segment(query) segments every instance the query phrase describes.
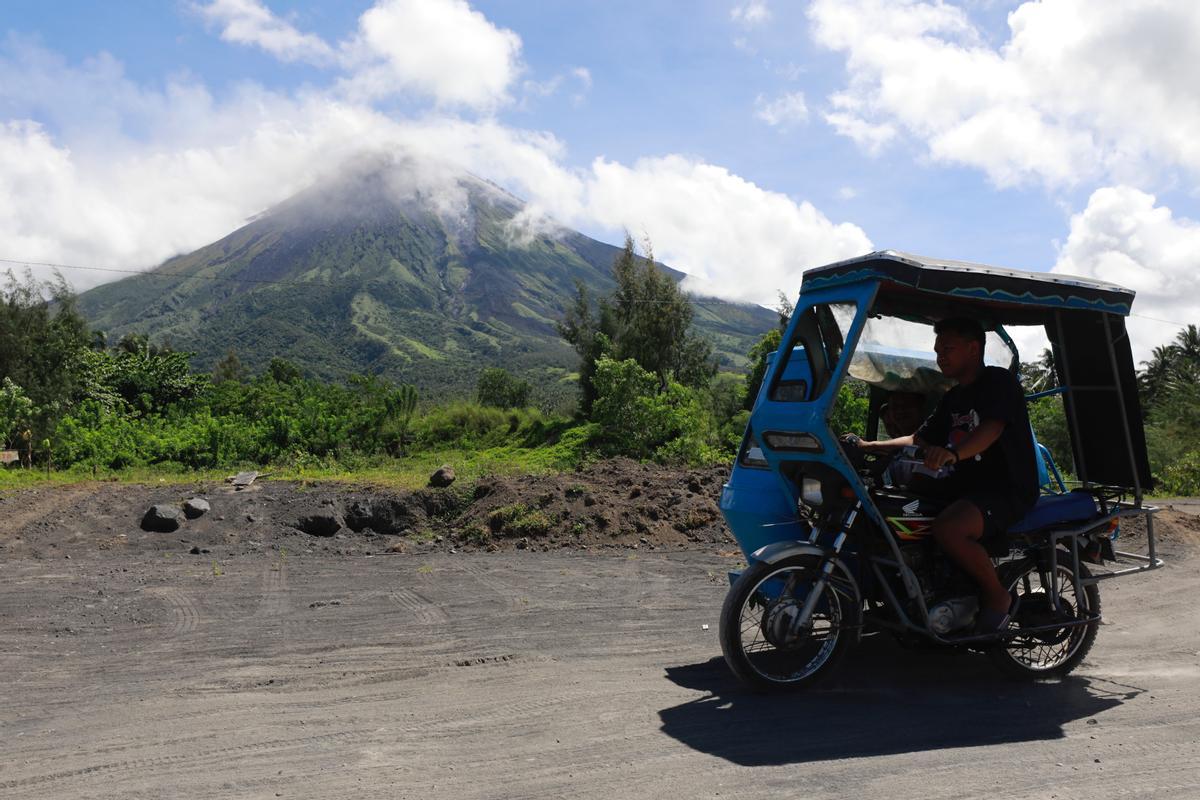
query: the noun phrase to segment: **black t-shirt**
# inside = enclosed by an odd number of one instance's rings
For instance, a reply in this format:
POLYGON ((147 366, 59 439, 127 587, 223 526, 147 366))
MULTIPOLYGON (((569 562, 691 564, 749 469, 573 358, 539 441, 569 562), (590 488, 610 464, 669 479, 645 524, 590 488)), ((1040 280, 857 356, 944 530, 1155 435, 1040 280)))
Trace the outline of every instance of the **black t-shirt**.
POLYGON ((1023 390, 1014 375, 1007 369, 987 365, 972 384, 954 386, 943 396, 935 410, 914 435, 924 442, 935 446, 960 445, 984 420, 996 420, 1005 424, 998 440, 982 453, 954 465, 953 484, 962 491, 985 490, 1010 492, 1014 503, 1031 508, 1039 495, 1037 471, 1032 435, 1023 390))

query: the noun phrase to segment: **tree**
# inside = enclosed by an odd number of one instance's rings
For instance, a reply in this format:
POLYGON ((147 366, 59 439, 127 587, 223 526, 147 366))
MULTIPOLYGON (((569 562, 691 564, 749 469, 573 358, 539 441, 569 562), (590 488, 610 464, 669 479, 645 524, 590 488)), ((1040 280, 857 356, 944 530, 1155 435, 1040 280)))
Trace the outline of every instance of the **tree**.
POLYGON ((53 281, 37 281, 28 271, 21 281, 9 270, 6 285, 0 292, 0 379, 7 377, 21 387, 34 406, 33 426, 47 431, 76 396, 85 376, 79 353, 88 349, 91 337, 84 320, 77 310, 74 294, 60 275, 53 281))
POLYGON ((229 380, 238 383, 245 382, 248 372, 238 357, 235 350, 231 347, 224 358, 215 365, 212 375, 214 384, 219 384, 229 380))
POLYGON ((711 344, 691 331, 693 308, 689 299, 672 279, 654 263, 652 248, 647 241, 645 258, 638 255, 631 236, 626 235, 624 247, 614 261, 613 270, 616 286, 612 294, 593 303, 587 288, 578 282, 575 301, 558 326, 559 334, 574 346, 580 357, 581 406, 585 414, 590 412, 597 393, 593 384, 596 362, 606 356, 618 361, 632 359, 658 379, 659 391, 664 391, 672 378, 690 387, 703 388, 716 373, 717 363, 713 357, 711 344))
POLYGON ((528 405, 533 388, 528 382, 518 379, 502 368, 488 368, 481 372, 477 387, 477 399, 481 405, 505 409, 524 407, 528 405))
POLYGON ((581 282, 576 280, 576 299, 556 327, 560 336, 573 345, 579 357, 579 382, 581 394, 580 405, 583 414, 590 415, 596 395, 594 380, 596 363, 610 351, 612 346, 611 338, 615 327, 611 308, 605 299, 599 299, 595 312, 588 288, 581 282))
POLYGON ((295 363, 279 357, 273 357, 269 363, 267 370, 267 374, 278 383, 287 384, 293 384, 298 383, 302 380, 303 376, 301 369, 295 363))
POLYGON ((1022 384, 1027 393, 1034 393, 1044 391, 1056 387, 1058 383, 1052 350, 1045 347, 1037 361, 1022 363, 1020 368, 1022 384))
POLYGON ((403 454, 405 440, 412 416, 416 408, 418 397, 417 389, 410 385, 403 385, 385 392, 383 399, 385 412, 384 416, 385 430, 395 433, 389 444, 389 448, 395 453, 403 454), (385 426, 390 423, 390 429, 385 426))
POLYGON ((0 386, 0 441, 6 448, 13 439, 14 433, 19 429, 28 425, 33 415, 34 407, 32 402, 25 394, 23 389, 6 376, 0 386))
POLYGON ((716 372, 718 366, 713 358, 711 344, 690 331, 694 311, 690 300, 673 280, 654 263, 652 248, 648 240, 645 244, 646 257, 637 256, 632 238, 627 235, 624 248, 615 261, 613 270, 617 285, 611 299, 612 312, 616 323, 613 358, 617 360, 633 359, 645 369, 658 377, 660 390, 665 388, 669 379, 674 378, 689 386, 703 388, 716 372))

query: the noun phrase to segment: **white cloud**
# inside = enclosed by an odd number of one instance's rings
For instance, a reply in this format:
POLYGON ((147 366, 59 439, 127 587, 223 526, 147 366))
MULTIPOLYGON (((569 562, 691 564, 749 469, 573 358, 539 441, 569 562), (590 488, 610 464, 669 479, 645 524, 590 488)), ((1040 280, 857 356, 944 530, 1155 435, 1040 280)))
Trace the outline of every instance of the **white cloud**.
MULTIPOLYGON (((278 17, 260 0, 212 0, 206 5, 193 5, 203 18, 222 26, 220 36, 225 41, 262 48, 283 61, 306 61, 327 66, 339 66, 346 74, 340 84, 344 94, 365 103, 400 94, 414 94, 430 98, 442 106, 457 106, 489 111, 511 100, 508 91, 523 69, 520 58, 521 38, 513 31, 497 27, 464 0, 379 0, 359 17, 357 33, 334 47, 315 35, 302 33, 288 22, 278 17)), ((552 94, 562 77, 545 84, 526 83, 527 92, 552 94)))
POLYGON ((222 40, 240 44, 258 46, 283 61, 310 61, 320 63, 328 62, 334 55, 333 49, 318 36, 302 33, 289 23, 277 17, 259 0, 214 0, 206 5, 194 5, 195 9, 207 20, 222 26, 220 36, 222 40))
POLYGON ((803 92, 793 92, 784 94, 770 100, 760 94, 755 100, 755 116, 769 125, 779 127, 788 127, 806 122, 808 118, 808 109, 803 92))
POLYGON ((780 289, 790 296, 798 291, 802 270, 871 251, 871 242, 859 227, 847 223, 835 224, 808 202, 797 203, 783 194, 767 191, 721 167, 675 156, 637 160, 632 167, 597 158, 586 186, 586 215, 599 223, 650 236, 658 258, 689 273, 691 288, 733 299, 773 304, 780 289))
POLYGON ((1176 217, 1169 207, 1157 205, 1154 196, 1125 185, 1100 188, 1092 194, 1085 209, 1071 218, 1069 236, 1061 248, 1052 272, 1092 278, 1118 284, 1138 292, 1133 308, 1134 317, 1128 320, 1136 359, 1145 359, 1153 347, 1173 339, 1179 327, 1155 320, 1168 320, 1182 325, 1200 320, 1200 272, 1197 255, 1200 251, 1200 222, 1176 217))
POLYGON ((575 67, 564 73, 560 73, 545 81, 526 80, 523 85, 523 91, 525 95, 520 106, 526 109, 530 106, 529 98, 545 98, 555 95, 565 86, 573 86, 569 99, 573 105, 578 106, 583 103, 593 83, 590 71, 584 67, 575 67))
POLYGON ((849 186, 842 186, 837 191, 838 198, 844 200, 851 200, 856 198, 858 194, 857 190, 849 186))
POLYGON ((1009 15, 1010 38, 1000 47, 991 46, 962 9, 944 3, 883 0, 816 0, 809 10, 815 41, 846 56, 848 85, 834 95, 826 118, 839 132, 876 151, 902 132, 924 143, 934 160, 979 168, 1000 186, 1039 181, 1049 186, 1069 186, 1092 178, 1135 183, 1161 171, 1180 168, 1194 176, 1200 173, 1200 76, 1200 5, 1193 3, 1128 3, 1117 0, 1044 0, 1024 3, 1009 15))
POLYGON ((736 5, 731 9, 730 16, 734 22, 745 27, 753 27, 764 24, 770 20, 772 15, 769 7, 765 0, 747 0, 736 5))
POLYGON ((355 98, 370 100, 404 92, 414 92, 430 97, 442 106, 461 106, 489 110, 509 100, 508 89, 522 69, 520 58, 521 40, 515 32, 494 26, 483 14, 472 9, 464 0, 380 0, 360 17, 358 35, 343 47, 353 72, 343 86, 355 98))
MULTIPOLYGON (((616 241, 623 228, 651 236, 660 257, 706 282, 706 290, 727 297, 773 303, 777 288, 793 294, 804 268, 870 250, 870 242, 858 226, 833 223, 811 205, 758 187, 720 167, 677 156, 639 160, 630 166, 600 158, 584 170, 567 167, 564 145, 552 134, 509 127, 492 118, 465 119, 440 108, 410 119, 391 116, 333 89, 280 94, 249 83, 218 99, 193 77, 151 87, 128 79, 115 59, 106 57, 71 66, 49 51, 24 45, 7 60, 0 50, 0 105, 12 115, 0 127, 0 256, 58 263, 145 269, 221 238, 253 216, 312 184, 323 173, 368 152, 430 166, 417 177, 440 192, 450 213, 457 206, 450 176, 464 170, 492 180, 531 202, 523 221, 536 230, 546 230, 548 217, 577 228, 609 230, 616 241)), ((69 271, 67 275, 81 290, 119 275, 69 271)), ((584 86, 591 75, 573 70, 569 80, 584 86)))

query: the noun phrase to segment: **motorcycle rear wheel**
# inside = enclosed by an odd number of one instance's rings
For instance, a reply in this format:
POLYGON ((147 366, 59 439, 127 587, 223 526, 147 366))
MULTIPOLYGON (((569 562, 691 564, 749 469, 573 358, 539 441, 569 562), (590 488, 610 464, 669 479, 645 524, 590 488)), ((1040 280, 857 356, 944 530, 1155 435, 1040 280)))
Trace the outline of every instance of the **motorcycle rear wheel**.
MULTIPOLYGON (((1018 599, 1017 609, 1008 629, 1018 635, 988 650, 988 655, 1000 670, 1011 677, 1024 680, 1043 680, 1063 677, 1075 669, 1087 655, 1094 643, 1099 628, 1100 598, 1096 583, 1082 585, 1082 597, 1077 597, 1074 588, 1069 554, 1060 550, 1057 565, 1060 596, 1059 609, 1052 608, 1042 576, 1034 559, 1025 559, 1001 569, 1001 581, 1018 599), (1088 624, 1054 629, 1040 633, 1021 634, 1022 629, 1043 626, 1057 619, 1078 619, 1086 613, 1098 616, 1088 624)), ((1080 563, 1079 578, 1086 579, 1092 577, 1085 564, 1080 563)))
POLYGON ((737 677, 752 688, 763 691, 789 691, 809 686, 829 675, 848 650, 861 620, 861 609, 855 601, 853 591, 835 571, 820 594, 810 622, 803 626, 796 626, 795 621, 819 575, 821 562, 817 556, 803 555, 788 558, 774 564, 756 563, 743 572, 726 597, 720 620, 720 641, 726 662, 737 677), (793 590, 785 596, 779 592, 790 583, 793 590))

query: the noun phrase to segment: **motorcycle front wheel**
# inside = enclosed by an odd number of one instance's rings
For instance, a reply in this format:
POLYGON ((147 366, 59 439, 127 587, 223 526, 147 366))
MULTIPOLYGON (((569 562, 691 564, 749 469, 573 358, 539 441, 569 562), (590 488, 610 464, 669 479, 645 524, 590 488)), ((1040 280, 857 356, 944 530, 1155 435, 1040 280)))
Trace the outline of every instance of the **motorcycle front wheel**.
POLYGON ((726 662, 738 678, 755 689, 772 691, 800 689, 830 675, 847 650, 860 623, 861 613, 853 591, 835 571, 818 594, 810 620, 801 623, 799 617, 820 576, 821 561, 817 556, 799 555, 771 564, 758 562, 746 569, 732 587, 725 600, 720 619, 720 640, 726 662))
MULTIPOLYGON (((1099 626, 1100 598, 1095 583, 1082 585, 1082 594, 1076 594, 1068 552, 1060 551, 1057 565, 1058 599, 1057 608, 1052 601, 1048 585, 1052 579, 1048 571, 1040 570, 1034 559, 1025 559, 1002 567, 1000 577, 1017 602, 1008 630, 1015 635, 988 650, 989 656, 1001 671, 1016 679, 1035 680, 1059 678, 1069 674, 1085 657, 1093 645, 1099 626), (1093 622, 1054 628, 1054 623, 1078 621, 1094 615, 1093 622)), ((1081 563, 1079 577, 1084 581, 1092 576, 1085 565, 1081 563)))

